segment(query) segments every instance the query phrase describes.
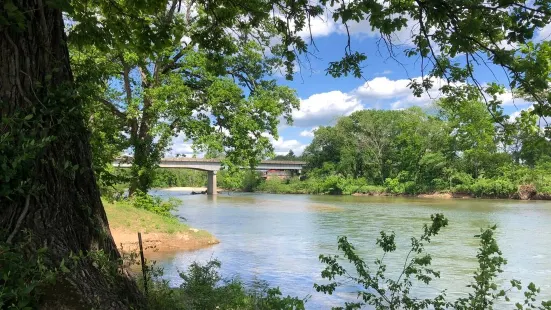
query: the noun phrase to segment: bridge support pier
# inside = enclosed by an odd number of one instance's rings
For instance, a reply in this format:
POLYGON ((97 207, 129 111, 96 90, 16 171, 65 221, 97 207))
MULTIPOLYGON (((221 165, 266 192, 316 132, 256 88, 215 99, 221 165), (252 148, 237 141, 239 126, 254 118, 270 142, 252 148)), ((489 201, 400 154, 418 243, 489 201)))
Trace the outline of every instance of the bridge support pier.
POLYGON ((207 193, 209 195, 217 195, 217 186, 216 175, 217 171, 208 171, 207 193))

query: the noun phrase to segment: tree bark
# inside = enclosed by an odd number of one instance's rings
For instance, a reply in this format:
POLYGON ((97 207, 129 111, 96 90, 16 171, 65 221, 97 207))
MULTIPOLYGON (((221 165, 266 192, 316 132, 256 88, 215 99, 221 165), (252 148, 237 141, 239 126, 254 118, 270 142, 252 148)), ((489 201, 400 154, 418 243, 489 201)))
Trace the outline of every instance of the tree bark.
MULTIPOLYGON (((67 263, 70 253, 83 256, 70 272, 62 275, 43 300, 43 309, 117 309, 142 308, 142 297, 134 281, 124 272, 106 275, 93 260, 94 254, 103 252, 113 263, 121 258, 112 238, 92 168, 89 134, 84 126, 83 102, 77 96, 70 66, 61 10, 45 6, 42 0, 14 0, 18 12, 24 17, 24 28, 14 22, 0 28, 0 122, 0 135, 14 136, 14 148, 23 150, 27 138, 35 137, 38 141, 45 138, 53 139, 31 157, 13 163, 14 167, 24 172, 14 176, 8 184, 19 184, 15 181, 27 182, 26 192, 15 192, 0 196, 0 228, 6 229, 11 243, 30 237, 30 251, 47 246, 48 264, 57 268, 64 258, 67 263), (9 121, 20 116, 31 115, 28 126, 9 125, 9 121)), ((14 17, 0 5, 0 15, 14 17)), ((0 154, 8 160, 10 155, 0 154)), ((6 171, 0 171, 0 175, 5 176, 6 171)))

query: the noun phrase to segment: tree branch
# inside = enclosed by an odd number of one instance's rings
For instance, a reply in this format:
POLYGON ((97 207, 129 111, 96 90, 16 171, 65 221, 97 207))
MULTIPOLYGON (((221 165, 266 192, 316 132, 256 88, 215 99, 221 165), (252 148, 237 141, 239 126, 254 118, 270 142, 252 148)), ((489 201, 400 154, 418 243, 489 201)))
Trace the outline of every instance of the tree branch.
POLYGON ((186 48, 182 48, 166 65, 162 68, 161 73, 164 74, 168 73, 171 70, 178 69, 181 65, 178 64, 178 61, 184 56, 186 48))
POLYGON ((127 115, 125 112, 121 111, 110 101, 104 98, 98 98, 100 102, 101 102, 116 116, 122 119, 126 119, 127 115))

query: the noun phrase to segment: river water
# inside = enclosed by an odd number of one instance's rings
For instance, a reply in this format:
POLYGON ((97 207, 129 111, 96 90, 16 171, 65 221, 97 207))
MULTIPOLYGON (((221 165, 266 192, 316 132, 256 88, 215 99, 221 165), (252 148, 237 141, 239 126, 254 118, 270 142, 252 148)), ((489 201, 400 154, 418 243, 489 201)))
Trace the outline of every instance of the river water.
MULTIPOLYGON (((220 240, 220 244, 202 250, 172 254, 159 259, 157 263, 165 269, 165 276, 174 287, 182 283, 177 271, 184 271, 192 261, 205 262, 214 257, 222 262, 221 273, 227 277, 238 275, 246 283, 258 280, 267 281, 270 286, 279 286, 284 295, 303 297, 309 296, 306 309, 325 309, 355 300, 354 287, 350 285, 330 296, 317 293, 313 287, 314 283, 324 283, 319 272, 325 267, 318 260, 319 254, 337 254, 337 237, 345 235, 369 263, 381 255, 374 242, 381 230, 394 231, 397 236, 398 249, 396 253, 385 258, 390 276, 397 277, 410 244, 409 237, 421 235, 423 224, 429 222, 431 213, 443 213, 449 220, 449 224, 426 250, 433 255, 433 267, 441 272, 441 277, 428 285, 420 285, 414 289, 418 297, 430 297, 445 289, 449 299, 465 296, 473 273, 477 266, 476 255, 479 240, 474 237, 481 229, 496 224, 498 228, 496 235, 500 247, 508 262, 499 281, 507 288, 510 279, 519 279, 525 286, 531 281, 541 288, 540 298, 551 300, 551 202, 532 201, 455 199, 446 200, 410 198, 294 195, 243 193, 222 194, 215 197, 192 195, 185 191, 158 190, 154 194, 166 197, 176 197, 184 201, 176 213, 186 218, 191 226, 209 231, 220 240)), ((513 302, 520 300, 521 294, 512 294, 513 302)))

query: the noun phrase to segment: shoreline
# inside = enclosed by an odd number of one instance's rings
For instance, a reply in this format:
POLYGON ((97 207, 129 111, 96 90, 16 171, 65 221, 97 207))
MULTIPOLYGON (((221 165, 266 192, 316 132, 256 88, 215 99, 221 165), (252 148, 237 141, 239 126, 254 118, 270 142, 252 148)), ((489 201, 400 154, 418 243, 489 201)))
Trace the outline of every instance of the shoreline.
POLYGON ((141 232, 143 248, 145 254, 160 253, 165 254, 186 251, 190 251, 208 247, 219 243, 219 240, 207 231, 193 228, 186 224, 181 222, 178 218, 162 216, 149 211, 135 208, 124 203, 119 203, 113 204, 104 202, 104 205, 108 220, 111 233, 118 250, 122 253, 139 252, 138 236, 138 232, 141 232))
MULTIPOLYGON (((251 193, 285 194, 294 195, 298 194, 309 195, 317 195, 321 196, 325 195, 334 196, 355 196, 360 197, 364 196, 385 197, 397 197, 416 198, 439 199, 500 199, 524 201, 537 200, 551 200, 551 195, 545 194, 536 194, 529 197, 521 197, 518 195, 507 197, 486 196, 478 197, 473 194, 467 193, 433 192, 435 193, 407 194, 396 194, 383 192, 373 193, 354 193, 349 195, 341 194, 320 194, 296 192, 288 193, 278 193, 267 191, 253 191, 251 193)), ((206 191, 206 187, 168 187, 166 188, 156 188, 168 191, 206 191)), ((245 192, 243 191, 235 190, 219 189, 218 192, 245 192)))
MULTIPOLYGON (((144 254, 151 254, 155 253, 164 254, 176 252, 192 251, 208 247, 220 243, 216 238, 207 236, 197 236, 201 231, 190 227, 189 232, 170 233, 152 232, 142 233, 142 243, 144 254)), ((111 233, 119 251, 124 253, 139 252, 138 236, 136 232, 132 232, 122 229, 112 228, 111 233)))
POLYGON ((506 197, 500 196, 484 196, 478 197, 473 194, 467 193, 460 193, 438 192, 433 193, 423 193, 414 195, 410 194, 403 194, 381 193, 354 193, 349 196, 370 196, 393 197, 419 198, 434 199, 494 199, 513 200, 526 201, 547 200, 551 200, 551 195, 541 194, 536 194, 530 197, 521 197, 517 194, 513 196, 506 197))
POLYGON ((194 192, 206 191, 207 189, 207 187, 166 187, 164 188, 155 188, 155 190, 174 191, 191 191, 189 192, 196 191, 194 192))

